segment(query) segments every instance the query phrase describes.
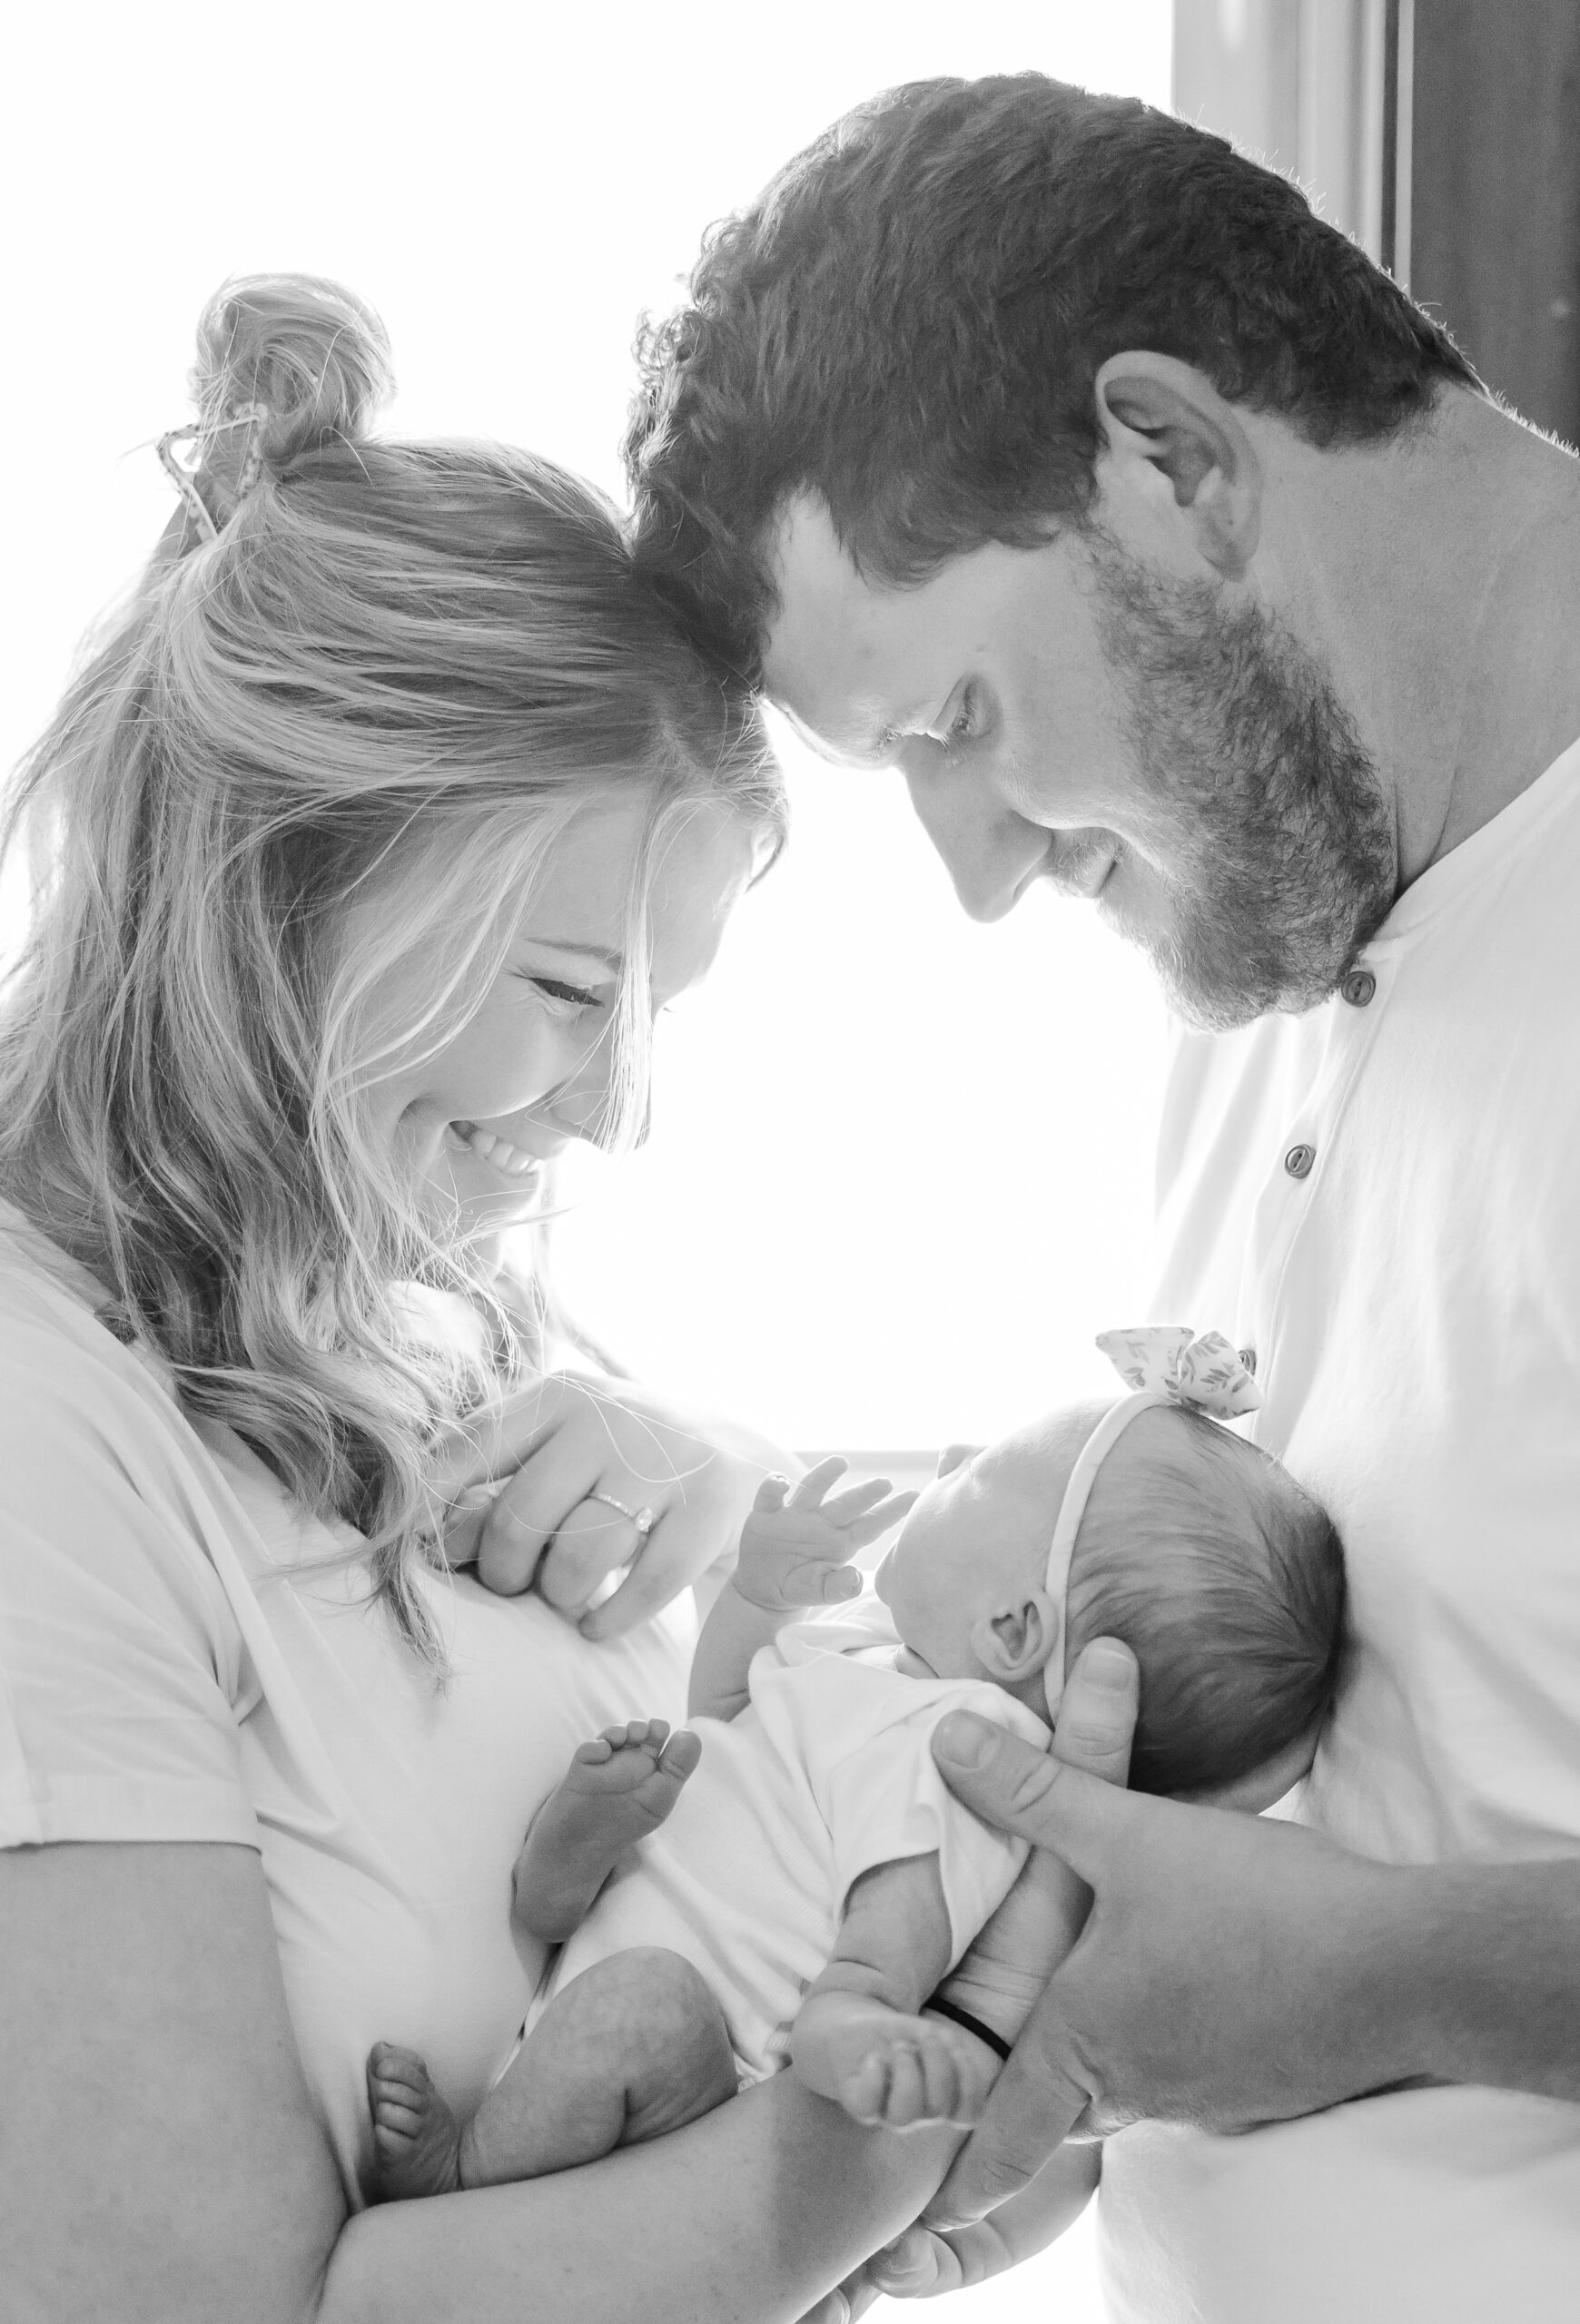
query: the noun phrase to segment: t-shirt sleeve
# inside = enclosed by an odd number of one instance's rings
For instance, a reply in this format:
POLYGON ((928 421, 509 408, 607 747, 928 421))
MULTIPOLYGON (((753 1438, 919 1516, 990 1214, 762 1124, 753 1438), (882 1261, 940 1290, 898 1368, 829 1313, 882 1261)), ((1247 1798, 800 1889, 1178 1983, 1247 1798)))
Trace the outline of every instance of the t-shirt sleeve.
POLYGON ((1047 1730, 1001 1690, 983 1683, 917 1681, 867 1664, 844 1669, 832 1658, 805 1693, 807 1770, 833 1845, 836 1895, 842 1904, 859 1875, 881 1864, 936 1851, 951 1927, 951 1966, 956 1963, 1011 1887, 1028 1853, 1026 1843, 987 1826, 954 1797, 936 1767, 929 1746, 933 1730, 948 1711, 966 1708, 1044 1746, 1047 1730))
POLYGON ((256 1820, 241 1777, 236 1702, 243 1649, 228 1601, 192 1524, 183 1521, 180 1484, 159 1420, 136 1384, 58 1334, 11 1313, 0 1335, 0 1846, 68 1841, 214 1841, 260 1845, 256 1820))

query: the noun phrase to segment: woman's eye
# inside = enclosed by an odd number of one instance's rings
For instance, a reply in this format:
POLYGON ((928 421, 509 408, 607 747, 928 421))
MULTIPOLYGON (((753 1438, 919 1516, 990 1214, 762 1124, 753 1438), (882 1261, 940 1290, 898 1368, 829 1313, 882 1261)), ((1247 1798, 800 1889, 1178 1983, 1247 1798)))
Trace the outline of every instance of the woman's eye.
POLYGON ((563 1007, 581 1009, 602 1006, 602 996, 587 989, 548 977, 532 976, 529 980, 537 990, 550 1000, 563 1007))

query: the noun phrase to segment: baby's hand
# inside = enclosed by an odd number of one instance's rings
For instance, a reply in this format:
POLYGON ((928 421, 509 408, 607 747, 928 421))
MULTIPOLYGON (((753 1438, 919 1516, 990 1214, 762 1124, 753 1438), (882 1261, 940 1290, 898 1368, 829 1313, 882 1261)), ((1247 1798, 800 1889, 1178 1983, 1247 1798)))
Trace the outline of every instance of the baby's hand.
POLYGON ((847 1563, 856 1551, 873 1542, 907 1513, 918 1496, 912 1491, 891 1495, 889 1479, 874 1479, 825 1501, 823 1496, 848 1465, 836 1455, 818 1463, 791 1490, 785 1477, 770 1476, 760 1488, 744 1527, 733 1587, 753 1605, 774 1613, 856 1597, 863 1580, 847 1563))
POLYGON ((995 2055, 970 2033, 940 2017, 905 2014, 868 1995, 834 1989, 808 1998, 792 2031, 792 2059, 798 2078, 819 2093, 834 2099, 861 2124, 900 2130, 949 2122, 964 2128, 978 2121, 1001 2067, 995 2055))

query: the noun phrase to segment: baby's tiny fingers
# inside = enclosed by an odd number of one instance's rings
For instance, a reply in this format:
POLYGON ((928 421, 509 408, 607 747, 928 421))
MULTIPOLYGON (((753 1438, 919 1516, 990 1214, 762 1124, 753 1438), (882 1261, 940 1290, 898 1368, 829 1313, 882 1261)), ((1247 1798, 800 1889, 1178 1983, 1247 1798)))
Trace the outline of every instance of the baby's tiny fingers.
POLYGON ((771 1513, 782 1509, 790 1489, 788 1479, 775 1472, 765 1478, 759 1487, 754 1502, 754 1511, 758 1513, 771 1513))
POLYGON ((847 1488, 823 1503, 818 1514, 826 1521, 842 1527, 862 1514, 891 1492, 891 1481, 885 1478, 874 1478, 847 1488))
POLYGON ((905 1491, 894 1496, 859 1518, 845 1530, 850 1547, 853 1551, 871 1544, 908 1514, 920 1496, 915 1491, 905 1491))
POLYGON ((790 1494, 786 1506, 800 1510, 818 1506, 825 1492, 846 1470, 848 1464, 842 1456, 831 1455, 817 1463, 800 1479, 790 1494))
POLYGON ((821 1593, 822 1602, 830 1603, 852 1600, 861 1595, 864 1585, 862 1576, 848 1566, 841 1565, 824 1569, 821 1593))

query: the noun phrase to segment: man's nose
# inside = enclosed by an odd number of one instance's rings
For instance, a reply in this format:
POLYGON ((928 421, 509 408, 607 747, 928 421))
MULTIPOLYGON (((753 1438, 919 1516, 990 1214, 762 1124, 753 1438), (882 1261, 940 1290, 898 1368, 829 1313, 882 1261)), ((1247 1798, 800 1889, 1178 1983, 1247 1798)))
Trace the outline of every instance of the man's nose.
POLYGON ((1048 854, 1050 832, 1018 815, 997 798, 979 774, 905 770, 905 778, 913 807, 950 874, 961 905, 974 921, 993 922, 1011 911, 1025 881, 1048 854))

